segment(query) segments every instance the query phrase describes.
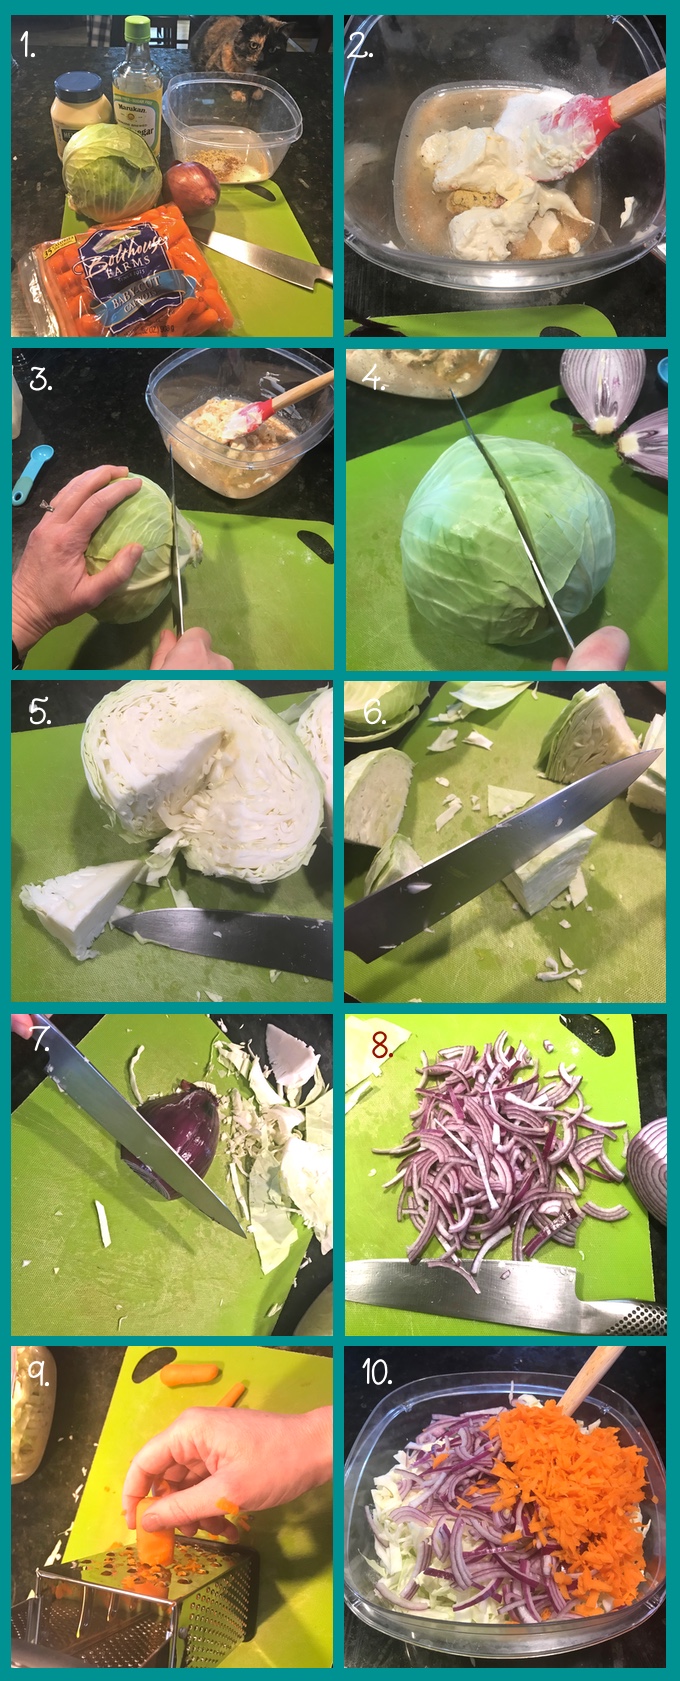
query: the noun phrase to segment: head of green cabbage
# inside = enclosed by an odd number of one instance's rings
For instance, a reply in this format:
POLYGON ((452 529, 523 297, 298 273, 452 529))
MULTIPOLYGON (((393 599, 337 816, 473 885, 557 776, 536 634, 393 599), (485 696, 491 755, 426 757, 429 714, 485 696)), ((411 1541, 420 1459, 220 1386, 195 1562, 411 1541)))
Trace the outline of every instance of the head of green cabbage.
MULTIPOLYGON (((101 571, 122 547, 130 543, 142 543, 143 552, 129 581, 113 592, 93 613, 101 621, 120 623, 137 621, 151 614, 170 590, 172 573, 172 504, 163 489, 143 476, 140 490, 108 513, 89 541, 85 553, 88 572, 94 574, 101 571)), ((189 563, 198 564, 202 558, 203 543, 199 532, 178 511, 177 516, 177 544, 180 570, 189 563)))
POLYGON ((76 214, 96 223, 118 221, 140 214, 156 205, 161 191, 162 174, 156 158, 142 137, 128 127, 114 123, 91 124, 74 134, 65 147, 63 158, 63 183, 76 214))
MULTIPOLYGON (((406 509, 401 538, 404 584, 420 613, 437 628, 465 630, 489 644, 515 644, 540 638, 553 623, 501 487, 473 441, 465 436, 444 452, 418 485, 406 509)), ((484 437, 483 441, 512 488, 522 508, 547 585, 567 622, 586 610, 606 582, 615 558, 615 532, 612 508, 604 491, 559 450, 530 440, 484 437)))

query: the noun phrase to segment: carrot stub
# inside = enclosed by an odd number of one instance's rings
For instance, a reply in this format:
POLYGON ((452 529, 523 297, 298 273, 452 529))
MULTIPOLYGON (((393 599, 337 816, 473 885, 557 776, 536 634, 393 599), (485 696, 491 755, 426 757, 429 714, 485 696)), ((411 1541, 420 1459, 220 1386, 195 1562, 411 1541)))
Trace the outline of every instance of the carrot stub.
POLYGON ((192 1363, 174 1362, 161 1370, 160 1374, 161 1382, 166 1386, 172 1388, 186 1386, 194 1386, 210 1384, 220 1375, 221 1369, 220 1365, 209 1363, 192 1363))
POLYGON ((217 1405, 222 1408, 232 1408, 245 1392, 247 1386, 242 1382, 235 1382, 220 1400, 217 1405))
POLYGON ((140 1563, 156 1565, 171 1565, 174 1558, 175 1534, 174 1528, 169 1530, 147 1531, 142 1527, 142 1517, 158 1501, 153 1497, 146 1497, 138 1502, 136 1516, 137 1555, 140 1563))

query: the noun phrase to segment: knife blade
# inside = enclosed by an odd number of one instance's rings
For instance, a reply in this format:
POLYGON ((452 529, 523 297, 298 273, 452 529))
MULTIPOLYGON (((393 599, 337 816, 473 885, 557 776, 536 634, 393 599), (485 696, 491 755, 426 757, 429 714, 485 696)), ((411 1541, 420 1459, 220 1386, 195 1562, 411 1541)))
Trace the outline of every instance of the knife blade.
POLYGON ((655 1304, 627 1298, 584 1300, 576 1292, 576 1268, 539 1262, 491 1260, 481 1262, 475 1277, 480 1293, 476 1295, 466 1277, 447 1267, 434 1268, 398 1259, 372 1259, 346 1263, 346 1301, 440 1316, 520 1326, 542 1331, 582 1335, 666 1335, 667 1311, 655 1304))
POLYGON ((593 772, 442 855, 397 882, 359 900, 345 910, 345 947, 369 963, 414 937, 500 881, 613 800, 641 775, 658 755, 658 750, 647 750, 593 772))
POLYGON ((333 286, 333 272, 313 262, 289 256, 232 236, 213 231, 206 237, 200 231, 193 234, 200 245, 216 251, 241 263, 312 292, 317 280, 333 286))
POLYGON ((208 1216, 236 1235, 245 1237, 243 1230, 226 1205, 151 1125, 60 1031, 46 1016, 34 1015, 32 1020, 43 1030, 39 1042, 46 1050, 49 1058, 48 1071, 59 1087, 112 1137, 139 1158, 200 1212, 208 1216))
POLYGON ((175 484, 174 459, 172 445, 170 441, 169 448, 171 491, 172 529, 172 553, 171 557, 172 577, 172 588, 171 592, 172 600, 173 622, 176 635, 180 638, 184 633, 184 614, 182 588, 182 582, 177 539, 177 512, 175 484))
POLYGON ((574 650, 574 643, 548 587, 538 560, 535 544, 525 515, 510 483, 474 430, 455 392, 450 387, 451 395, 458 409, 468 434, 487 463, 502 491, 516 526, 522 544, 545 600, 572 653, 574 650))
POLYGON ((300 916, 194 908, 169 908, 129 913, 111 919, 113 928, 129 935, 138 934, 145 940, 196 955, 249 964, 256 967, 273 968, 328 981, 332 980, 332 922, 300 916))

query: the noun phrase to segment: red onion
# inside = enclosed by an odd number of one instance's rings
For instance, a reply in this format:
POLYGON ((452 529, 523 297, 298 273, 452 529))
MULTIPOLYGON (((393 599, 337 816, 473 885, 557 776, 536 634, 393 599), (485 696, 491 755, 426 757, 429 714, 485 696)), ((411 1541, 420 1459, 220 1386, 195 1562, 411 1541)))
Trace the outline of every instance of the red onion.
MULTIPOLYGON (((200 1177, 204 1178, 215 1156, 219 1134, 219 1111, 217 1101, 213 1093, 182 1080, 179 1090, 165 1097, 154 1097, 139 1106, 139 1112, 157 1132, 200 1177)), ((169 1201, 180 1197, 178 1193, 149 1167, 121 1146, 121 1157, 140 1177, 169 1201)))
POLYGON ((631 1183, 643 1206, 665 1225, 667 1221, 667 1119, 663 1118, 647 1124, 632 1140, 627 1151, 626 1163, 631 1183))
POLYGON ((475 1274, 484 1258, 511 1235, 513 1260, 530 1259, 551 1239, 571 1248, 586 1214, 611 1221, 626 1217, 627 1209, 604 1210, 580 1200, 588 1176, 619 1183, 625 1175, 608 1158, 605 1147, 623 1123, 605 1123, 589 1116, 580 1091, 581 1078, 561 1063, 556 1074, 542 1077, 524 1043, 513 1049, 505 1031, 479 1055, 472 1044, 444 1050, 420 1071, 419 1107, 411 1113, 411 1129, 400 1146, 373 1153, 403 1157, 396 1219, 410 1218, 418 1235, 407 1251, 409 1261, 418 1264, 434 1239, 443 1252, 429 1257, 424 1264, 453 1268, 479 1293, 475 1274), (473 1257, 469 1271, 462 1263, 463 1250, 473 1257))
POLYGON ((631 426, 617 441, 616 447, 622 459, 635 470, 668 480, 668 408, 649 415, 631 426))
POLYGON ((171 198, 184 214, 189 216, 214 207, 218 203, 220 196, 220 184, 214 173, 205 165, 195 162, 173 163, 164 176, 164 185, 171 198))
POLYGON ((643 384, 646 370, 646 357, 643 349, 568 349, 561 354, 560 379, 566 394, 592 431, 599 435, 606 435, 618 430, 632 411, 643 384))

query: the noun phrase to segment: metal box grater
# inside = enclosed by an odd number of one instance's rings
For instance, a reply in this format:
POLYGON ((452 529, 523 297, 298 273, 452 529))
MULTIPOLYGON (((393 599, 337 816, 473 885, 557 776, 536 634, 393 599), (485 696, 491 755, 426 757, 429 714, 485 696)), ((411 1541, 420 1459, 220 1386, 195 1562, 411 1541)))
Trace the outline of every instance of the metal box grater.
POLYGON ((256 1626, 259 1559, 253 1548, 209 1540, 185 1541, 178 1537, 172 1567, 140 1565, 134 1546, 116 1545, 98 1556, 36 1571, 36 1596, 15 1606, 12 1613, 12 1667, 61 1667, 75 1664, 79 1667, 216 1667, 240 1643, 252 1639, 256 1626))

